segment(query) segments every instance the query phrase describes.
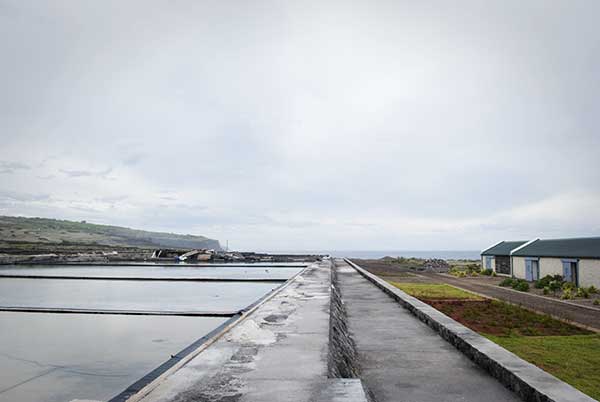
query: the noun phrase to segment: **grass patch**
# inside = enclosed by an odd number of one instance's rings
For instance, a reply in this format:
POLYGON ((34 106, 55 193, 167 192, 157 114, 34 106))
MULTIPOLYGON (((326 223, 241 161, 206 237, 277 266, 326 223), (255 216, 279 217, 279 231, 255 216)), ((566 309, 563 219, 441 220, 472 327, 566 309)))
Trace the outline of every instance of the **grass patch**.
POLYGON ((475 302, 471 301, 455 301, 451 302, 440 300, 424 300, 432 306, 466 326, 480 333, 503 336, 519 335, 526 336, 559 336, 592 334, 589 331, 555 319, 545 314, 539 314, 520 307, 493 300, 487 300, 475 302))
POLYGON ((409 283, 389 282, 394 286, 398 288, 412 296, 422 299, 459 299, 482 300, 481 297, 472 293, 458 289, 449 285, 443 284, 421 284, 409 283))
POLYGON ((486 335, 489 339, 564 381, 572 385, 593 398, 600 400, 600 335, 559 336, 529 337, 517 337, 513 336, 507 337, 486 335))

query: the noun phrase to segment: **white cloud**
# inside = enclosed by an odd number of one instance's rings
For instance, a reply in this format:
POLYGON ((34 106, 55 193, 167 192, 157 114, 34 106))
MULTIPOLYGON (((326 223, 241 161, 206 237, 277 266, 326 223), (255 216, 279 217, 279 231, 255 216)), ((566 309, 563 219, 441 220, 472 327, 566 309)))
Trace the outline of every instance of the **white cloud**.
POLYGON ((506 1, 492 4, 466 0, 460 7, 441 1, 429 3, 387 1, 342 3, 337 1, 279 2, 180 2, 164 4, 107 1, 84 7, 68 1, 43 2, 33 7, 22 2, 4 0, 0 13, 0 48, 6 56, 0 67, 0 174, 0 189, 13 195, 0 203, 0 213, 52 216, 206 235, 229 241, 236 247, 269 249, 340 248, 478 249, 504 238, 597 233, 600 222, 596 200, 600 191, 598 89, 600 62, 598 55, 597 2, 580 0, 580 4, 506 1), (48 197, 30 200, 28 194, 42 194, 48 197))

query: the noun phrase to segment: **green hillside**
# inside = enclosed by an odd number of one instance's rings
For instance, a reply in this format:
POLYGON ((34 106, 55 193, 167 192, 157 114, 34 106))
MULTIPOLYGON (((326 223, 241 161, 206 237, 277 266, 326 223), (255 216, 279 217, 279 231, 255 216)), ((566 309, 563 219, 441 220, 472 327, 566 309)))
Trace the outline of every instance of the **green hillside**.
POLYGON ((202 236, 178 234, 137 230, 124 227, 93 224, 91 223, 39 218, 32 218, 0 216, 0 243, 9 244, 25 243, 30 244, 35 243, 46 246, 71 244, 84 245, 100 245, 126 247, 155 248, 173 248, 194 249, 198 248, 221 249, 218 241, 202 236))

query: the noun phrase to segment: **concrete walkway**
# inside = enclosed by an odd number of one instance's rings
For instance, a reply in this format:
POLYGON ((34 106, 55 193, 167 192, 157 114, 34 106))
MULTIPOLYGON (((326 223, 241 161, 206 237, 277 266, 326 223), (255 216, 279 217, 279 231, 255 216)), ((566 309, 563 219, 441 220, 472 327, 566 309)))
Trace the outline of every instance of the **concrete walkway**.
POLYGON ((376 402, 398 401, 415 402, 441 402, 448 401, 488 402, 519 401, 518 397, 482 370, 435 332, 411 314, 399 304, 341 260, 336 260, 338 272, 338 283, 348 316, 348 326, 357 348, 360 360, 362 381, 371 392, 376 402))

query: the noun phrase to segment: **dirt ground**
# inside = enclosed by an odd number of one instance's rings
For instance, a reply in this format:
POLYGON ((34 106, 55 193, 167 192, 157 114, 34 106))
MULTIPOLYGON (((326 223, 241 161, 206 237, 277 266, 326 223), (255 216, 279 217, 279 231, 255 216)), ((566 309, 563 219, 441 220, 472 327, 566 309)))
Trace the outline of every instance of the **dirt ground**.
POLYGON ((446 283, 470 291, 538 311, 600 331, 600 309, 585 308, 576 304, 569 304, 557 299, 538 296, 534 292, 526 293, 500 287, 496 285, 504 278, 498 277, 476 277, 458 278, 444 274, 417 272, 406 267, 400 267, 384 263, 379 260, 352 260, 358 265, 388 281, 415 283, 446 283))
POLYGON ((583 335, 590 334, 591 332, 551 318, 546 315, 537 314, 521 308, 496 301, 488 299, 479 301, 467 300, 422 300, 427 303, 477 332, 502 336, 516 335, 529 336, 550 336, 583 335))

